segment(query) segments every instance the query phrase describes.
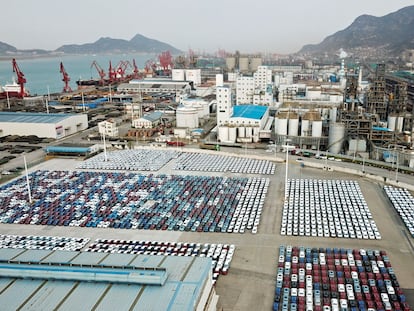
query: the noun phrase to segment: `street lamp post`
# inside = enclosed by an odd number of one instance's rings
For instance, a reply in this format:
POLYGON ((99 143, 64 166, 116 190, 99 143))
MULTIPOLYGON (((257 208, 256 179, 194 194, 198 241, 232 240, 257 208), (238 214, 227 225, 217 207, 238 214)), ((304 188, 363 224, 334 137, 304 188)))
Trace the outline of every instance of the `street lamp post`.
POLYGON ((398 159, 399 161, 398 157, 399 159, 398 154, 397 152, 396 166, 396 170, 395 181, 398 182, 398 170, 399 162, 398 159))
POLYGON ((288 184, 288 163, 289 143, 290 139, 286 139, 286 159, 285 176, 285 199, 287 199, 288 194, 287 190, 288 184))
POLYGON ((363 162, 362 169, 362 173, 365 173, 365 157, 363 157, 363 162))

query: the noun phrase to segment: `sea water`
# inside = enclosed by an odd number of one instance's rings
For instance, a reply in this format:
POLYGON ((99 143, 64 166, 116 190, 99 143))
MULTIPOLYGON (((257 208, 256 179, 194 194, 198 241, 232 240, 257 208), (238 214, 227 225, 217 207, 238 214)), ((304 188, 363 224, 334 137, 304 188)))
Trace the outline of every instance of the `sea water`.
MULTIPOLYGON (((25 86, 31 95, 44 95, 62 92, 64 86, 63 77, 60 71, 60 62, 62 62, 71 80, 69 84, 73 91, 77 89, 76 81, 80 79, 86 80, 91 79, 99 79, 99 74, 95 67, 91 65, 95 60, 106 73, 106 78, 108 78, 109 61, 114 69, 120 61, 129 61, 132 65, 134 58, 138 68, 141 70, 145 67, 145 63, 149 60, 157 61, 157 54, 110 54, 94 55, 90 55, 64 55, 46 57, 20 58, 16 55, 15 57, 20 70, 24 75, 27 81, 25 86)), ((13 72, 12 61, 13 56, 8 60, 3 57, 0 61, 0 86, 13 82, 13 78, 17 82, 16 74, 13 72)), ((132 69, 128 68, 127 73, 132 73, 132 69)))

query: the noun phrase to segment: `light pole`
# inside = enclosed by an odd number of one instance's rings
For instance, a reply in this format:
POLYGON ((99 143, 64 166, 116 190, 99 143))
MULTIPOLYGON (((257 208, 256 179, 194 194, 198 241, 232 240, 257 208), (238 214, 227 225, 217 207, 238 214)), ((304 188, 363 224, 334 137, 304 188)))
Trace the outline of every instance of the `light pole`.
POLYGON ((362 173, 365 173, 365 157, 363 157, 363 164, 362 169, 362 173))
POLYGON ((287 199, 288 193, 287 189, 288 185, 288 163, 289 143, 290 139, 286 139, 286 159, 285 176, 285 200, 287 199))
POLYGON ((396 159, 397 157, 396 162, 396 170, 395 181, 398 182, 398 172, 399 160, 398 162, 399 158, 398 160, 399 157, 397 152, 396 157, 397 155, 396 159))

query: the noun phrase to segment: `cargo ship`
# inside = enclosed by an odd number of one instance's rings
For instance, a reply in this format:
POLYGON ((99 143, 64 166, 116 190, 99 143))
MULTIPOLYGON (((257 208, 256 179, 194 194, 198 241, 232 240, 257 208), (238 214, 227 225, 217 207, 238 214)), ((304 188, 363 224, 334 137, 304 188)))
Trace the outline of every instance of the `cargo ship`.
MULTIPOLYGON (((14 80, 13 81, 11 84, 5 84, 4 86, 0 86, 0 99, 10 98, 17 97, 22 97, 20 93, 21 91, 21 85, 19 84, 14 80)), ((30 94, 29 93, 25 88, 23 96, 27 96, 30 94)))

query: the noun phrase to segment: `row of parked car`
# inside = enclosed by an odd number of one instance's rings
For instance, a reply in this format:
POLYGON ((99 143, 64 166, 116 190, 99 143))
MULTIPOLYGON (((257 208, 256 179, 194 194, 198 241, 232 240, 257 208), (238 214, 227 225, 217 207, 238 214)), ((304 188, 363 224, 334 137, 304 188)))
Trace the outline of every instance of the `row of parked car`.
POLYGON ((0 234, 0 248, 36 249, 47 250, 57 250, 76 251, 80 251, 89 242, 88 238, 65 237, 55 236, 35 236, 31 235, 27 236, 23 235, 10 235, 0 234))
POLYGON ((158 171, 172 159, 177 157, 181 152, 174 150, 141 149, 136 149, 132 150, 118 150, 99 154, 81 163, 77 167, 78 169, 111 170, 144 171, 158 171))
POLYGON ((275 164, 267 160, 263 160, 230 156, 185 152, 178 158, 174 168, 177 170, 199 171, 214 172, 227 172, 249 174, 269 174, 273 175, 275 171, 275 164))
POLYGON ((409 231, 412 237, 414 237, 414 198, 412 194, 406 189, 402 188, 398 188, 386 185, 384 186, 384 190, 390 201, 402 220, 409 231))
POLYGON ((236 178, 181 175, 146 175, 128 172, 68 171, 36 171, 29 174, 32 202, 29 201, 26 179, 22 177, 0 187, 0 222, 7 223, 92 227, 106 227, 130 229, 148 229, 207 232, 227 232, 231 224, 236 228, 238 223, 246 229, 257 227, 269 182, 267 178, 251 177, 242 177, 236 178))
POLYGON ((214 285, 220 275, 227 275, 235 250, 235 244, 198 243, 176 242, 159 241, 137 240, 100 239, 98 239, 91 243, 85 251, 92 252, 117 253, 130 254, 155 255, 162 256, 175 256, 208 257, 212 258, 212 269, 213 283, 214 285))
POLYGON ((289 179, 286 188, 286 199, 283 206, 281 225, 281 234, 286 235, 341 238, 364 239, 382 239, 378 229, 362 193, 358 183, 352 180, 298 179, 289 179))
POLYGON ((360 249, 295 247, 281 245, 279 249, 279 254, 273 310, 278 311, 323 311, 344 311, 348 310, 355 311, 398 310, 410 311, 409 306, 385 251, 360 249))

